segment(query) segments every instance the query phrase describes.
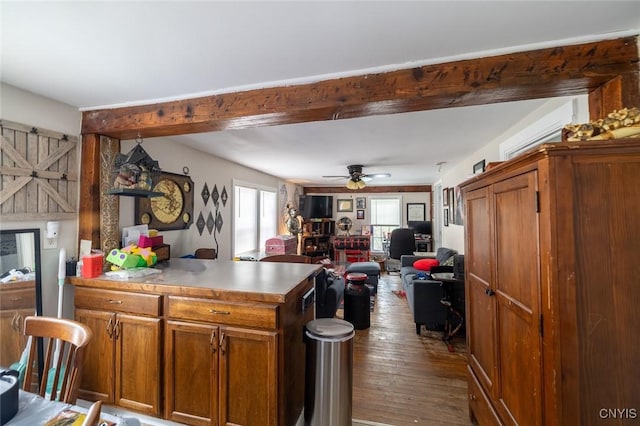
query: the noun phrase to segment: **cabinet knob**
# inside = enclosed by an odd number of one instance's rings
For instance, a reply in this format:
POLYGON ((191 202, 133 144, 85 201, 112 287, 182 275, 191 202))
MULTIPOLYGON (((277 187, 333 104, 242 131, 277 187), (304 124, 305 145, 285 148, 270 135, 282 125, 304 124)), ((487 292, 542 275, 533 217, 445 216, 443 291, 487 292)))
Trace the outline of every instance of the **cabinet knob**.
POLYGON ((491 296, 495 295, 495 291, 494 291, 489 288, 487 288, 486 290, 485 288, 485 293, 487 296, 491 296))
POLYGON ((477 397, 473 394, 469 394, 469 396, 470 400, 475 401, 477 400, 477 397))

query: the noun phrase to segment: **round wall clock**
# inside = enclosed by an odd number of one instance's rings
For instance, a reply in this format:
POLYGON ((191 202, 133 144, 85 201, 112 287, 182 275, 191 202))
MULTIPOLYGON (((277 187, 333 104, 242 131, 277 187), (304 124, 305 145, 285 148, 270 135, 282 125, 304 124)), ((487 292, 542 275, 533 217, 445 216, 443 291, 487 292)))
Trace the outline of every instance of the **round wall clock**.
POLYGON ((137 198, 135 208, 136 224, 146 224, 152 229, 164 230, 185 229, 189 227, 193 221, 193 182, 189 176, 182 175, 164 172, 161 172, 158 181, 151 190, 162 193, 165 195, 149 198, 137 198))

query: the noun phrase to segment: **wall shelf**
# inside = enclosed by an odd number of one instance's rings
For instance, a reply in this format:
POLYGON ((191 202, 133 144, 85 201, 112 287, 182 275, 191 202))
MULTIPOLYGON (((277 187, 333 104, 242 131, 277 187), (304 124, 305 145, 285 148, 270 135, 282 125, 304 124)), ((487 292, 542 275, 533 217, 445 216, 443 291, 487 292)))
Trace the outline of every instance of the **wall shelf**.
POLYGON ((109 189, 106 193, 110 195, 126 196, 137 197, 143 197, 150 198, 163 196, 166 195, 162 192, 153 191, 137 189, 117 188, 115 189, 109 189))

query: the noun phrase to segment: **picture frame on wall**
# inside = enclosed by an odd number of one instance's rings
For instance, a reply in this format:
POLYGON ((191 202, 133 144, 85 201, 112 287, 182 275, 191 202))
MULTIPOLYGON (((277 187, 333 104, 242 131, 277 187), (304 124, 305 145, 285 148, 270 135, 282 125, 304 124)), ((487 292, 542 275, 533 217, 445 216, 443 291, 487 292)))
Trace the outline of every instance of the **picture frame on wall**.
POLYGON ((418 221, 425 221, 426 205, 425 203, 407 203, 407 222, 418 221))
POLYGON ((337 202, 337 212, 353 212, 353 199, 338 199, 337 202))
POLYGON ((356 200, 356 208, 359 209, 366 209, 366 198, 364 197, 357 197, 356 200))
POLYGON ((444 212, 443 219, 444 226, 448 227, 449 225, 449 208, 445 208, 443 214, 444 212))
POLYGON ((458 185, 455 189, 455 209, 452 213, 452 220, 454 224, 464 226, 464 209, 463 196, 461 188, 458 185))
POLYGON ((360 209, 358 209, 356 218, 359 220, 364 220, 365 216, 365 211, 360 209))
POLYGON ((454 205, 455 195, 453 186, 452 188, 451 186, 449 189, 448 187, 448 205, 452 210, 453 213, 454 205))
POLYGON ((448 188, 443 188, 442 191, 443 206, 448 206, 449 204, 449 197, 448 188))
POLYGON ((479 174, 484 172, 485 168, 485 160, 483 159, 482 161, 478 162, 473 165, 473 174, 479 174))

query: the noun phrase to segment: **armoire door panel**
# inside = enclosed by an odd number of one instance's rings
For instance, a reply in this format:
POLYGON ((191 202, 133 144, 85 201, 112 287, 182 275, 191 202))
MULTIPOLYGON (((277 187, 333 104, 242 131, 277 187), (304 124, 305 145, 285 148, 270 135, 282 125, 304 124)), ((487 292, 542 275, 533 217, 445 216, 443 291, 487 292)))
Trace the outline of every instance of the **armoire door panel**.
POLYGON ((467 329, 468 357, 471 366, 489 394, 496 396, 493 390, 497 374, 497 353, 495 343, 496 338, 495 323, 495 298, 487 295, 488 285, 473 277, 467 280, 467 300, 471 301, 466 310, 466 320, 471 323, 479 325, 467 329))
POLYGON ((541 354, 537 324, 533 319, 532 315, 520 306, 498 296, 498 339, 500 363, 499 370, 499 404, 497 409, 506 415, 501 417, 513 419, 513 424, 526 425, 540 425, 542 420, 538 413, 542 406, 541 389, 541 354))
POLYGON ((496 291, 503 293, 530 308, 538 303, 539 293, 539 241, 536 199, 536 172, 528 173, 495 185, 494 192, 496 227, 496 291))
POLYGON ((541 389, 542 372, 540 322, 539 235, 536 186, 537 182, 537 172, 529 172, 496 184, 493 189, 495 226, 495 283, 497 307, 499 376, 497 391, 499 398, 498 411, 502 412, 504 419, 511 419, 514 424, 541 425, 542 402, 541 389))
POLYGON ((493 297, 491 263, 491 233, 488 188, 482 188, 465 194, 465 210, 467 238, 466 242, 467 246, 465 259, 467 275, 466 284, 466 317, 467 323, 482 325, 467 328, 467 338, 469 363, 488 394, 495 396, 493 388, 496 381, 497 369, 496 347, 494 343, 496 334, 495 315, 495 298, 493 297))
POLYGON ((467 246, 465 260, 468 271, 486 283, 491 282, 491 232, 489 206, 488 191, 487 187, 471 192, 466 195, 465 204, 465 217, 469 219, 466 223, 467 231, 467 246))

